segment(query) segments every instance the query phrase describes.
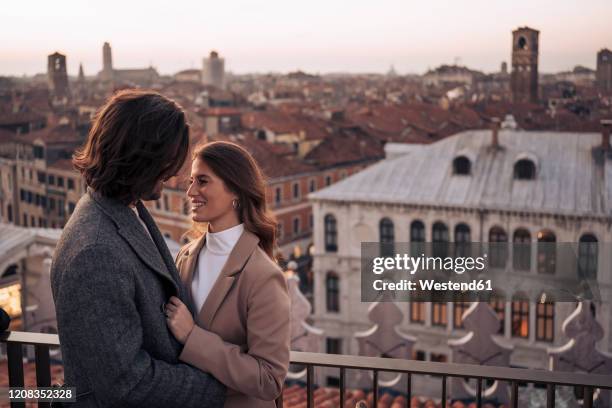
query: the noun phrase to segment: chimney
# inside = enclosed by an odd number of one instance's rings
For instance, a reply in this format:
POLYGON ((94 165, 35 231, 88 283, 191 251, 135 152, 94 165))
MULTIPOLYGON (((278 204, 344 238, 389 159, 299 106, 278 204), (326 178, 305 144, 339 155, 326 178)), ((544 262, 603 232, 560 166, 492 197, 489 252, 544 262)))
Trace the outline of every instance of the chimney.
POLYGON ((610 150, 610 130, 612 126, 612 119, 602 119, 600 122, 602 129, 602 149, 606 152, 610 150))
POLYGON ((499 134, 500 124, 500 119, 496 117, 491 118, 492 126, 491 124, 492 133, 492 137, 491 146, 495 149, 499 147, 498 132, 499 134))

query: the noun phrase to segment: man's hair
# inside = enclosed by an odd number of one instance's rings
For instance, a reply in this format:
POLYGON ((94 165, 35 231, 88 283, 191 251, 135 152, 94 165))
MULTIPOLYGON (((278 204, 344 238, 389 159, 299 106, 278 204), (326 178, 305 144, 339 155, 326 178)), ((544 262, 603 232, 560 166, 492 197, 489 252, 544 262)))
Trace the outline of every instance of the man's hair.
POLYGON ((73 165, 82 175, 87 185, 103 196, 114 198, 127 204, 150 194, 160 180, 165 180, 175 175, 183 165, 189 151, 189 127, 186 121, 184 111, 177 103, 155 92, 129 89, 121 91, 112 96, 102 108, 98 111, 94 120, 85 145, 76 151, 73 157, 73 165))

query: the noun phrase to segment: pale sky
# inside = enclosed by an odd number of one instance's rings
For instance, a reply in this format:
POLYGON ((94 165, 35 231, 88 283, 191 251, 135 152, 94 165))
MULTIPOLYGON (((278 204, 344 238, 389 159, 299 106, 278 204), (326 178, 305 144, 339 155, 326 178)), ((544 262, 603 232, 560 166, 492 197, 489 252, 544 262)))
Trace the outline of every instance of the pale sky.
POLYGON ((392 64, 400 74, 425 72, 428 68, 455 62, 489 72, 499 70, 500 62, 510 60, 512 29, 527 25, 540 31, 540 72, 552 72, 570 69, 579 64, 595 68, 597 50, 612 47, 612 0, 377 0, 373 1, 353 0, 261 0, 215 1, 153 0, 143 1, 121 0, 3 0, 0 9, 0 75, 28 75, 46 71, 46 55, 58 51, 67 55, 69 75, 76 75, 81 61, 86 75, 93 75, 102 68, 102 42, 111 42, 114 68, 135 68, 153 65, 163 74, 172 74, 182 69, 201 67, 203 57, 215 48, 226 60, 226 69, 237 73, 304 70, 310 72, 386 72, 392 64))

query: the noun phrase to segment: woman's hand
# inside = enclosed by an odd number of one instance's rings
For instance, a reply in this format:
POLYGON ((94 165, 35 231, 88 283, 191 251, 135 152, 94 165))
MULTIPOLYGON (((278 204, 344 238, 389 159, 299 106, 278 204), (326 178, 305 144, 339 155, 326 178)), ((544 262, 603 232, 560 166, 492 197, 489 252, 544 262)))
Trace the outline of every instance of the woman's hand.
POLYGON ((167 323, 173 335, 182 344, 184 345, 195 324, 190 311, 182 301, 176 297, 172 296, 167 304, 165 308, 167 319, 167 323))

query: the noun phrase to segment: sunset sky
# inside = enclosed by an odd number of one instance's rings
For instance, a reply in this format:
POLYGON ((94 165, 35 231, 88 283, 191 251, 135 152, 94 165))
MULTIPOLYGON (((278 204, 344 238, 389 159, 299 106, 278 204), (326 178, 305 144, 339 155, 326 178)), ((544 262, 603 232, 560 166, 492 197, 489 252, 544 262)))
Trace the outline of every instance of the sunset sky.
POLYGON ((386 72, 392 64, 399 73, 422 73, 441 64, 455 62, 489 72, 498 70, 502 61, 510 61, 511 30, 526 25, 540 30, 540 72, 552 72, 571 69, 578 64, 595 68, 595 54, 602 48, 612 48, 612 0, 512 0, 431 0, 425 1, 403 0, 352 1, 338 0, 282 1, 278 0, 202 1, 115 1, 60 0, 56 1, 5 0, 0 10, 0 75, 28 75, 46 71, 46 56, 55 51, 67 54, 69 74, 76 75, 79 62, 83 63, 86 76, 101 70, 103 41, 111 42, 115 68, 135 68, 153 65, 163 74, 172 74, 182 69, 201 67, 201 59, 214 49, 226 58, 226 69, 237 73, 256 72, 284 72, 300 69, 310 72, 386 72))

